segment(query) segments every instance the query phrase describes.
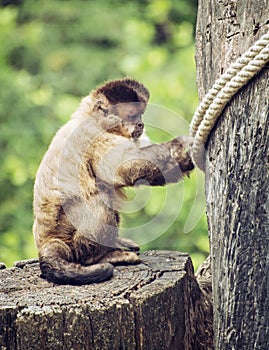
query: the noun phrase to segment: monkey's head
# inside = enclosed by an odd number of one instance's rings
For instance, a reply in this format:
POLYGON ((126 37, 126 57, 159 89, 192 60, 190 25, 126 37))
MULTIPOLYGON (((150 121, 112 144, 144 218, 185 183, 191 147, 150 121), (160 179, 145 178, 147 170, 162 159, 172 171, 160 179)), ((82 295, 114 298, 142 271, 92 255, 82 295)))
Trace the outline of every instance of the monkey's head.
POLYGON ((98 123, 109 132, 122 135, 123 136, 136 139, 140 137, 143 132, 144 124, 142 121, 142 116, 145 110, 149 97, 149 92, 142 84, 133 79, 125 78, 127 79, 116 80, 108 82, 101 86, 90 94, 95 102, 94 110, 98 119, 98 123))

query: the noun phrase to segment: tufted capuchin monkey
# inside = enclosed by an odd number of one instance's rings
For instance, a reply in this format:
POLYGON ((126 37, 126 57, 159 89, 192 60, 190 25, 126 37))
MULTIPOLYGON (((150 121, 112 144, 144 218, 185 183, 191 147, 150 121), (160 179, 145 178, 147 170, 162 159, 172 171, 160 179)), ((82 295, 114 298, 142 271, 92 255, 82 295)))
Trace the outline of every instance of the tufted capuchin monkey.
POLYGON ((149 97, 149 92, 144 86, 135 80, 126 78, 105 83, 85 97, 69 121, 55 135, 38 169, 34 187, 34 220, 33 231, 36 245, 38 250, 40 267, 43 277, 54 283, 80 285, 106 280, 113 275, 113 264, 135 264, 140 262, 137 254, 139 247, 131 240, 118 237, 119 215, 119 204, 125 186, 134 186, 140 183, 156 186, 177 182, 194 167, 187 151, 192 142, 191 138, 181 137, 159 144, 144 143, 142 138, 144 127, 141 117, 145 110, 149 97))

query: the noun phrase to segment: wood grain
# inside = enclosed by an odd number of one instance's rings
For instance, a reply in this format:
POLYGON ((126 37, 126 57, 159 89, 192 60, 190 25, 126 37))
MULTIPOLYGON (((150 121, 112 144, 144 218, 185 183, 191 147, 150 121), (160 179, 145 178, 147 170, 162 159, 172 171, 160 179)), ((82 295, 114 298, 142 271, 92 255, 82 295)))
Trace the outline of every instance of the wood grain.
MULTIPOLYGON (((267 66, 238 93, 227 106, 211 134, 207 147, 206 174, 207 211, 210 234, 213 283, 214 319, 215 349, 268 349, 269 329, 269 261, 268 257, 269 225, 269 135, 268 131, 269 123, 269 71, 267 66)), ((199 93, 201 98, 228 66, 269 29, 269 1, 256 0, 234 1, 200 0, 199 5, 197 27, 197 49, 196 56, 199 93)))
POLYGON ((118 266, 112 279, 103 283, 80 286, 58 285, 48 282, 40 277, 40 271, 38 262, 34 260, 19 262, 16 267, 0 270, 0 349, 19 349, 23 350, 46 349, 148 349, 196 349, 197 344, 202 342, 196 326, 199 321, 199 329, 203 329, 203 297, 193 273, 192 263, 188 255, 183 253, 167 251, 150 251, 141 255, 142 263, 138 265, 128 266, 118 266))

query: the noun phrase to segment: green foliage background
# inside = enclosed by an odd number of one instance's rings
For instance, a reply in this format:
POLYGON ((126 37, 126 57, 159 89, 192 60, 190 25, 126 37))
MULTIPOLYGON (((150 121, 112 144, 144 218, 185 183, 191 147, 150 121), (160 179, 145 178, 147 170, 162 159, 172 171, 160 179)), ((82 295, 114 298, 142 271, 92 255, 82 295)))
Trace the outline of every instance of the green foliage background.
MULTIPOLYGON (((175 135, 188 132, 180 128, 180 120, 189 121, 198 103, 195 82, 194 47, 194 28, 197 4, 195 0, 141 0, 131 1, 109 0, 88 1, 84 0, 69 1, 53 0, 19 0, 15 1, 2 0, 0 8, 0 164, 0 260, 9 266, 16 260, 33 257, 37 255, 32 236, 32 188, 37 167, 55 131, 68 120, 71 113, 77 108, 80 98, 105 80, 131 76, 143 82, 151 92, 151 103, 162 106, 161 111, 170 111, 168 115, 160 113, 155 121, 160 128, 149 127, 148 132, 153 141, 161 141, 169 136, 162 133, 161 128, 173 130, 175 135)), ((142 234, 148 239, 141 249, 174 249, 190 253, 196 266, 203 261, 208 252, 208 245, 206 221, 203 214, 204 200, 202 194, 203 179, 200 174, 195 172, 182 184, 175 185, 172 190, 175 195, 170 197, 167 204, 171 211, 180 203, 181 210, 166 231, 157 237, 153 233, 158 229, 154 224, 142 234)), ((165 199, 165 189, 156 188, 150 191, 151 200, 140 211, 123 214, 122 227, 135 227, 149 221, 157 213, 165 199)), ((129 190, 130 197, 140 195, 129 190)))

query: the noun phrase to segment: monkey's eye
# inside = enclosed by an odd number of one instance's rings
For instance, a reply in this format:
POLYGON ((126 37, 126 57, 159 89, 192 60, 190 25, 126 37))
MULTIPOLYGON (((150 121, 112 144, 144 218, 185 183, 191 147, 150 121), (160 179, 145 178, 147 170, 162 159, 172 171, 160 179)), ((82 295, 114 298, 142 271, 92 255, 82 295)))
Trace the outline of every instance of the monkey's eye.
POLYGON ((134 115, 129 115, 128 118, 129 121, 133 122, 137 122, 137 120, 141 119, 141 115, 139 114, 132 114, 134 115))
POLYGON ((108 109, 103 107, 104 106, 99 106, 99 110, 101 110, 106 118, 107 114, 108 116, 108 109))
POLYGON ((102 111, 105 117, 107 116, 109 111, 108 110, 104 105, 103 101, 99 100, 96 102, 95 109, 95 110, 102 111))

